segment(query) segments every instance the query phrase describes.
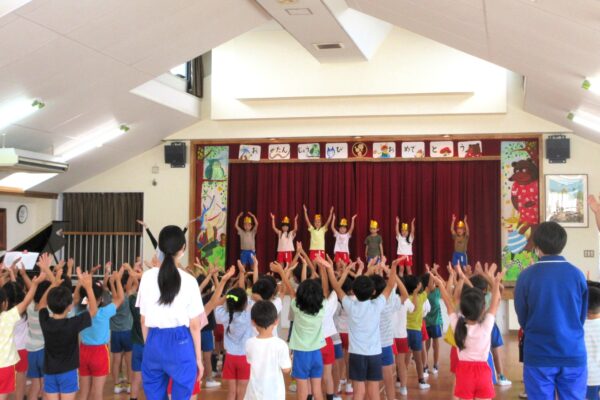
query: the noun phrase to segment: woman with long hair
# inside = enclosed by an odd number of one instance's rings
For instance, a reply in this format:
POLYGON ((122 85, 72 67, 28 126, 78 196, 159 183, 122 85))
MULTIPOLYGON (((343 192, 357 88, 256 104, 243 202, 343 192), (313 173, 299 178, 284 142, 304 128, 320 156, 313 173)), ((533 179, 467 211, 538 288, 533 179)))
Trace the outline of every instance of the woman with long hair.
POLYGON ((176 261, 183 256, 186 246, 185 235, 179 227, 170 225, 163 228, 159 234, 158 247, 165 256, 159 268, 152 268, 144 273, 141 280, 136 304, 140 309, 142 330, 145 342, 142 369, 143 385, 147 400, 161 400, 167 397, 167 389, 169 378, 173 380, 172 391, 172 400, 189 399, 193 392, 195 381, 201 377, 203 373, 201 346, 201 316, 204 310, 199 288, 194 277, 176 267, 176 261))

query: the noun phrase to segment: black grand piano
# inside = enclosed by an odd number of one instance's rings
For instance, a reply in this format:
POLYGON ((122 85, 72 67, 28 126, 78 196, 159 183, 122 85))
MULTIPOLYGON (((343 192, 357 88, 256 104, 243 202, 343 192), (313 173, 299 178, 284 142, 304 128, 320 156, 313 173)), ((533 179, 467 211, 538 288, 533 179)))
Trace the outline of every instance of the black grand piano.
MULTIPOLYGON (((10 250, 8 251, 25 251, 41 253, 49 253, 53 255, 57 263, 58 261, 55 254, 65 246, 65 239, 63 234, 64 228, 68 221, 53 221, 10 250)), ((0 257, 3 261, 4 256, 0 257)))

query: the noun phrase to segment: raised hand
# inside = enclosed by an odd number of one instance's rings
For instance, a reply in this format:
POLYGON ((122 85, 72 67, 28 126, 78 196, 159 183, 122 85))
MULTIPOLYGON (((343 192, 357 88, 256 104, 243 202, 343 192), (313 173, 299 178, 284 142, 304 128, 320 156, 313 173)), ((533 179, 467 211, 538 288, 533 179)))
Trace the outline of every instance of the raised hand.
POLYGON ((146 229, 147 227, 146 223, 142 220, 137 220, 135 221, 146 229))
POLYGON ((275 217, 275 216, 271 211, 270 216, 274 221, 275 217))
POLYGON ((595 214, 600 213, 600 201, 598 201, 594 195, 590 194, 588 197, 588 203, 590 208, 595 214))
POLYGON ((43 272, 41 272, 41 273, 32 279, 31 283, 36 286, 46 280, 46 274, 43 272))

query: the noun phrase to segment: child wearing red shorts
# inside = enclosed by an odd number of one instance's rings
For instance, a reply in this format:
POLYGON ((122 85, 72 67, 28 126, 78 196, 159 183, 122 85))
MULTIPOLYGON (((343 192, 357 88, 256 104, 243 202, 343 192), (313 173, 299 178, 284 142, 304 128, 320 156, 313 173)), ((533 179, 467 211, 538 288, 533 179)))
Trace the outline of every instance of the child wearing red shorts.
POLYGON ((336 218, 334 213, 333 217, 332 226, 333 233, 336 240, 334 248, 334 262, 336 265, 340 262, 347 266, 350 262, 349 251, 349 241, 352 235, 354 228, 357 215, 353 215, 350 228, 348 230, 348 222, 346 218, 341 218, 339 229, 335 229, 335 222, 336 218))
POLYGON ((485 296, 481 290, 474 288, 466 288, 462 290, 460 301, 460 318, 457 313, 443 281, 435 276, 431 276, 439 289, 443 300, 448 310, 450 323, 458 350, 458 362, 456 366, 456 386, 454 392, 455 396, 462 399, 472 399, 476 398, 489 399, 496 397, 492 379, 492 372, 487 362, 490 352, 492 331, 494 327, 495 317, 500 301, 500 286, 504 273, 502 272, 494 276, 493 283, 492 298, 489 309, 485 311, 485 296))
MULTIPOLYGON (((105 381, 110 372, 110 354, 108 344, 110 340, 110 320, 116 313, 118 307, 124 302, 124 294, 121 279, 124 269, 122 266, 121 271, 110 274, 109 280, 112 296, 112 303, 102 307, 103 282, 97 281, 92 286, 98 309, 97 313, 92 319, 92 325, 81 332, 79 376, 80 376, 80 398, 84 400, 91 399, 98 400, 102 399, 105 381)), ((75 295, 75 301, 77 305, 79 296, 85 296, 85 289, 76 286, 75 295)))
POLYGON ((245 290, 239 287, 230 289, 226 296, 226 304, 217 307, 214 312, 216 322, 223 325, 224 329, 224 345, 226 352, 222 373, 222 379, 228 381, 228 389, 230 398, 234 398, 239 399, 243 398, 250 376, 250 366, 246 358, 245 344, 247 340, 255 335, 252 325, 251 318, 251 308, 254 303, 248 298, 245 290))
POLYGON ((293 258, 294 244, 294 240, 297 232, 298 222, 298 216, 296 215, 294 219, 294 229, 290 232, 290 219, 286 216, 282 219, 281 228, 277 229, 275 222, 275 215, 271 213, 272 230, 278 235, 277 262, 283 265, 286 263, 291 263, 293 258))
MULTIPOLYGON (((43 279, 34 279, 27 295, 18 298, 10 296, 8 292, 11 288, 9 283, 7 289, 0 287, 0 399, 6 399, 11 392, 15 391, 16 385, 15 377, 16 375, 16 367, 20 361, 20 356, 17 350, 14 333, 16 327, 22 319, 22 315, 26 312, 27 307, 32 301, 38 285, 43 279)), ((25 324, 25 336, 27 328, 25 324)))
POLYGON ((325 259, 325 235, 332 220, 334 207, 331 207, 329 217, 323 226, 322 222, 322 218, 320 214, 315 214, 313 222, 312 224, 309 218, 306 205, 303 205, 305 221, 308 227, 310 235, 309 258, 314 261, 318 257, 325 259))
POLYGON ((397 258, 400 260, 399 265, 401 276, 406 269, 407 274, 412 275, 413 257, 413 249, 412 247, 414 242, 415 228, 415 218, 412 219, 410 232, 409 234, 407 222, 402 224, 400 229, 400 221, 399 217, 396 217, 396 223, 395 227, 396 233, 396 238, 398 243, 397 248, 397 258))

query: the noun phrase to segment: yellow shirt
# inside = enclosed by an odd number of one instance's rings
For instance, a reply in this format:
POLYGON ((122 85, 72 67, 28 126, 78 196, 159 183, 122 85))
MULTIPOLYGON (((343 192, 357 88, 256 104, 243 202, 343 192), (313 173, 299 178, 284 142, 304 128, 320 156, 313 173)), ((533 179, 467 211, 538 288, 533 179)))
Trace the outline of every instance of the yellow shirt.
POLYGON ((320 227, 319 229, 315 229, 313 226, 308 229, 311 235, 310 236, 310 245, 309 250, 325 250, 325 235, 326 231, 327 231, 325 227, 320 227))
POLYGON ((0 368, 8 367, 17 364, 20 359, 16 347, 14 337, 14 333, 15 326, 20 319, 20 315, 16 306, 5 312, 0 312, 0 368))
MULTIPOLYGON (((407 330, 416 330, 421 331, 422 327, 423 319, 423 305, 427 299, 427 292, 424 291, 418 294, 416 304, 413 312, 407 314, 407 330)), ((412 302, 412 295, 411 300, 412 302)))

